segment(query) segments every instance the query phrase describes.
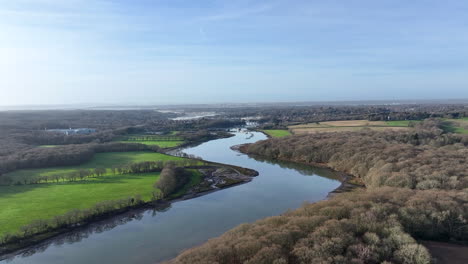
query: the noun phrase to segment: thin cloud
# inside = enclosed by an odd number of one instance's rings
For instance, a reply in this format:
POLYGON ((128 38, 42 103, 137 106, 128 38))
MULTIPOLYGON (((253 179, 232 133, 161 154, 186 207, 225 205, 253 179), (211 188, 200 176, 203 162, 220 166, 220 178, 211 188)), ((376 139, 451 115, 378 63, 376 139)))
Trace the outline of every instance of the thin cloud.
POLYGON ((205 21, 216 21, 233 20, 241 18, 246 16, 258 14, 263 13, 272 9, 275 7, 275 4, 267 4, 259 6, 244 9, 236 10, 231 11, 214 15, 202 17, 200 20, 205 21))

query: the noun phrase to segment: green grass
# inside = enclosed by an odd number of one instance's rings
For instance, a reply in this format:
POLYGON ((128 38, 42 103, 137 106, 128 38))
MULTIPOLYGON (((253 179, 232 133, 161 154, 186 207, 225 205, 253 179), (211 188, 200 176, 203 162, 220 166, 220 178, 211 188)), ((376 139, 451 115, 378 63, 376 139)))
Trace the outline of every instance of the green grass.
MULTIPOLYGON (((149 200, 153 191, 153 185, 159 178, 159 173, 134 174, 122 175, 113 175, 108 168, 115 166, 146 161, 159 161, 182 160, 184 159, 154 152, 111 152, 96 154, 91 161, 78 166, 55 167, 51 168, 19 170, 6 174, 14 179, 24 177, 30 177, 42 175, 48 175, 71 172, 81 169, 105 168, 109 171, 104 177, 96 178, 91 178, 85 181, 24 185, 0 186, 0 236, 7 232, 16 232, 21 226, 26 225, 37 219, 49 219, 54 216, 64 214, 74 209, 84 209, 89 208, 102 201, 121 199, 140 194, 144 200, 149 200)), ((191 181, 174 195, 181 196, 193 186, 202 181, 202 174, 194 169, 191 181)))
POLYGON ((129 142, 136 141, 180 141, 184 140, 184 138, 180 136, 176 135, 179 133, 169 133, 171 134, 163 135, 151 135, 135 134, 131 134, 123 136, 118 137, 117 139, 123 141, 131 141, 129 142))
POLYGON ((442 127, 445 132, 455 133, 462 134, 468 134, 468 129, 465 127, 468 127, 468 118, 464 117, 465 118, 455 119, 441 119, 445 121, 443 127, 442 127))
POLYGON ((31 169, 19 170, 6 174, 16 181, 25 177, 30 177, 50 175, 54 175, 62 173, 70 173, 82 169, 107 168, 107 175, 111 175, 110 169, 114 166, 125 165, 125 164, 149 161, 159 161, 182 160, 184 159, 154 152, 110 152, 108 153, 96 153, 92 160, 81 165, 75 166, 56 167, 36 169, 31 169))
POLYGON ((28 185, 10 186, 0 186, 0 236, 6 232, 15 232, 20 227, 27 224, 36 219, 48 219, 54 216, 63 214, 73 209, 82 209, 89 208, 101 201, 121 199, 138 194, 142 195, 142 199, 149 200, 153 189, 153 185, 159 177, 159 173, 150 173, 146 174, 122 175, 102 178, 91 181, 70 183, 28 185))
POLYGON ((461 127, 457 127, 454 129, 454 133, 464 134, 468 134, 468 129, 466 129, 461 127))
POLYGON ((116 140, 123 143, 138 143, 147 145, 152 146, 158 146, 164 148, 175 147, 180 145, 184 143, 184 139, 176 134, 180 133, 177 131, 172 131, 167 135, 151 135, 133 134, 122 136, 117 138, 116 140))
POLYGON ((388 126, 397 127, 407 127, 411 124, 410 123, 422 122, 421 121, 411 120, 401 120, 399 121, 385 121, 385 122, 388 126))
POLYGON ((443 130, 446 132, 462 134, 468 134, 468 129, 466 129, 462 127, 456 126, 456 125, 452 123, 453 124, 447 125, 442 126, 443 130))
POLYGON ((175 147, 180 145, 184 143, 184 141, 121 141, 119 142, 126 143, 138 143, 147 145, 152 146, 157 146, 163 148, 175 147))
POLYGON ((272 137, 283 137, 291 135, 291 133, 287 130, 263 130, 261 131, 272 137))
POLYGON ((57 145, 42 145, 38 147, 45 148, 53 148, 59 146, 57 145))

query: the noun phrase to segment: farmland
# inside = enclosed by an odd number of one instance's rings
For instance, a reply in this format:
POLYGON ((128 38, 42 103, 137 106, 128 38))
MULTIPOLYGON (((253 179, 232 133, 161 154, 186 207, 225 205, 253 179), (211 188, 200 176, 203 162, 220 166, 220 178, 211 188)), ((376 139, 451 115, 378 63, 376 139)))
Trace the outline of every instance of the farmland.
POLYGON ((55 167, 35 169, 29 169, 19 170, 6 174, 6 176, 17 181, 21 181, 26 178, 41 176, 47 176, 70 173, 82 169, 90 169, 101 168, 106 169, 106 173, 102 176, 112 175, 110 169, 115 166, 148 161, 161 161, 182 160, 182 158, 175 157, 159 153, 151 152, 110 152, 108 153, 96 153, 92 160, 81 165, 75 166, 55 167))
POLYGON ((166 148, 175 147, 180 145, 184 143, 184 137, 177 136, 177 132, 173 132, 168 135, 130 135, 124 136, 119 138, 118 141, 124 143, 138 143, 153 146, 157 146, 162 148, 166 148))
POLYGON ((86 209, 101 201, 120 199, 140 194, 144 200, 148 200, 153 190, 153 185, 159 177, 159 173, 150 173, 146 174, 122 175, 96 179, 91 181, 68 183, 4 186, 0 186, 0 236, 7 232, 15 232, 22 226, 28 224, 32 221, 38 219, 48 219, 58 215, 63 214, 73 209, 86 209))
POLYGON ((144 200, 148 200, 153 190, 153 185, 158 179, 160 172, 135 174, 113 175, 109 168, 118 165, 147 161, 179 161, 184 159, 153 152, 121 152, 117 153, 99 153, 89 162, 76 166, 21 170, 7 174, 13 178, 26 178, 46 175, 70 173, 79 169, 90 169, 98 167, 106 168, 106 174, 100 177, 78 182, 61 182, 55 183, 0 186, 0 235, 6 232, 15 232, 20 227, 36 219, 47 219, 57 215, 63 214, 73 209, 84 209, 90 207, 99 202, 109 200, 122 199, 130 196, 141 195, 144 200))
POLYGON ((347 120, 345 121, 332 121, 311 123, 291 126, 289 128, 293 134, 304 134, 324 132, 335 132, 354 131, 358 131, 365 128, 378 131, 389 130, 410 130, 412 124, 416 121, 379 121, 357 120, 347 120))
POLYGON ((459 119, 443 119, 445 122, 443 126, 443 129, 447 132, 462 134, 468 134, 468 118, 461 118, 459 119))
POLYGON ((263 130, 261 131, 272 137, 283 137, 291 135, 291 133, 287 130, 263 130))

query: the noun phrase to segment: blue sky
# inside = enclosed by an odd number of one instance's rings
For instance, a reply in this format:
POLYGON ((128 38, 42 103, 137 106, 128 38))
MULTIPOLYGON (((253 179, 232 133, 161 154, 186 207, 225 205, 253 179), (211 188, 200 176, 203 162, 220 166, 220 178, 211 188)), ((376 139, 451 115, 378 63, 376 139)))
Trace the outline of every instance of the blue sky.
POLYGON ((238 102, 406 99, 468 98, 468 1, 402 0, 263 1, 233 0, 229 1, 133 0, 0 0, 0 105, 25 104, 102 103, 122 104, 238 102))

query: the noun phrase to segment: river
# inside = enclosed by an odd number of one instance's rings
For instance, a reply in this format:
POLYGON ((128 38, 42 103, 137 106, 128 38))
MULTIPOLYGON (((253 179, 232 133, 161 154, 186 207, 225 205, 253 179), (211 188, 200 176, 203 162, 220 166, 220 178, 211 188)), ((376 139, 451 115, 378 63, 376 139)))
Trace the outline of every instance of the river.
POLYGON ((305 201, 312 202, 324 199, 328 193, 340 185, 334 172, 324 169, 315 169, 304 165, 260 160, 241 154, 230 149, 233 145, 256 142, 267 138, 261 132, 236 132, 234 137, 214 140, 183 150, 187 154, 198 156, 206 160, 250 168, 258 171, 259 175, 250 182, 192 199, 176 202, 164 210, 138 210, 109 220, 94 224, 84 229, 49 240, 37 246, 12 255, 1 263, 67 264, 122 263, 155 263, 175 257, 180 251, 198 245, 211 238, 215 237, 240 224, 279 214, 298 207, 305 201))

